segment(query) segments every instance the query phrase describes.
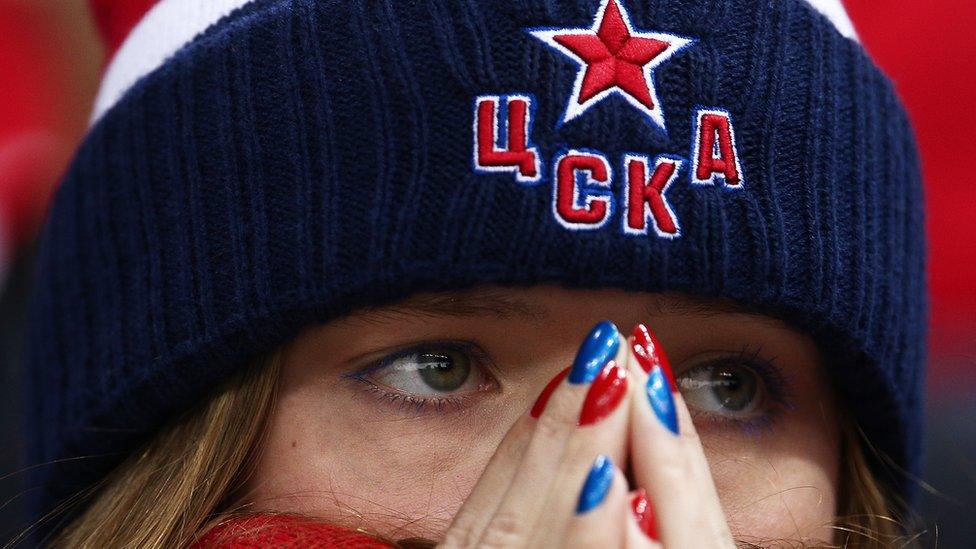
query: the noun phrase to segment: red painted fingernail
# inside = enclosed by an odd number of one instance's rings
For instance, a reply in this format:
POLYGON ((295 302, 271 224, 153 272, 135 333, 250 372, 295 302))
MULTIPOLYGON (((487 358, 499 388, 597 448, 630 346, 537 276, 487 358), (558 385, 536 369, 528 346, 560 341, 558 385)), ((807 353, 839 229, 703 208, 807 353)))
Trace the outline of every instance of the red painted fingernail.
POLYGON ((544 410, 551 395, 569 373, 570 368, 566 368, 555 376, 546 386, 540 394, 531 409, 530 413, 531 417, 536 418, 540 417, 544 410))
POLYGON ((617 366, 614 361, 610 361, 600 372, 596 379, 591 384, 580 413, 579 422, 581 426, 596 423, 612 413, 622 400, 626 393, 627 385, 627 379, 626 370, 617 366))
POLYGON ((645 533, 651 540, 658 541, 658 534, 653 510, 647 497, 644 489, 639 489, 634 496, 631 502, 631 507, 641 531, 645 533))
POLYGON ((660 366, 668 382, 669 387, 672 392, 677 392, 677 387, 669 361, 660 343, 654 334, 644 324, 638 324, 634 329, 632 335, 633 339, 632 348, 639 363, 644 371, 648 373, 656 366, 660 366))

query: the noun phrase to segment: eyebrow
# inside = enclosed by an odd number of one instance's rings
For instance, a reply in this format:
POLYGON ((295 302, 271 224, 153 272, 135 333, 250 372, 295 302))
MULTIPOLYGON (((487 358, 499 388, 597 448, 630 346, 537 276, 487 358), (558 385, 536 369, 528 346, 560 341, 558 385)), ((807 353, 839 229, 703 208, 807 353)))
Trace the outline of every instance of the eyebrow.
POLYGON ((536 320, 549 317, 549 310, 541 304, 514 296, 502 290, 477 290, 416 295, 389 305, 363 308, 351 316, 361 320, 374 321, 392 320, 406 316, 435 318, 460 317, 526 318, 536 320))
POLYGON ((726 298, 708 298, 683 294, 674 294, 666 293, 661 295, 661 299, 655 300, 646 308, 648 316, 654 316, 670 314, 684 316, 690 316, 713 317, 723 315, 736 315, 778 329, 792 329, 786 323, 777 317, 771 316, 754 311, 726 298))

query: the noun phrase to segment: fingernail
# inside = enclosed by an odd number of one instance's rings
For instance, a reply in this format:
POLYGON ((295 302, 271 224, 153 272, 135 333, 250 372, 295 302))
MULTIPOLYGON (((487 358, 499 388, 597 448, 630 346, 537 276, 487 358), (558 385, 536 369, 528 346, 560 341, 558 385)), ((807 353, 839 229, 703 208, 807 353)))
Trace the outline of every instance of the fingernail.
POLYGON ((569 368, 566 368, 556 375, 546 386, 537 398, 530 412, 530 417, 537 418, 541 416, 552 394, 562 381, 565 379, 569 372, 569 368))
POLYGON ((651 407, 661 422, 674 434, 678 434, 678 430, 677 419, 673 395, 668 385, 661 367, 655 367, 650 373, 646 386, 646 394, 651 407))
POLYGON ((577 514, 584 514, 600 505, 604 500, 612 484, 614 474, 614 470, 612 461, 607 455, 600 455, 595 460, 583 486, 579 499, 576 511, 577 514))
POLYGON ((633 331, 633 350, 638 362, 648 375, 657 365, 663 370, 671 391, 676 392, 677 388, 669 360, 655 335, 644 324, 638 324, 633 331))
POLYGON ((609 321, 602 321, 593 328, 580 346, 568 377, 570 383, 577 384, 584 384, 593 381, 604 367, 616 354, 619 344, 619 333, 614 324, 609 321))
POLYGON ((647 497, 644 489, 639 489, 636 493, 631 501, 631 507, 641 531, 652 540, 658 541, 658 534, 653 510, 647 497))
POLYGON ((589 425, 597 422, 608 416, 615 410, 626 394, 627 386, 626 370, 617 366, 615 362, 611 360, 601 371, 588 390, 579 418, 579 425, 589 425))

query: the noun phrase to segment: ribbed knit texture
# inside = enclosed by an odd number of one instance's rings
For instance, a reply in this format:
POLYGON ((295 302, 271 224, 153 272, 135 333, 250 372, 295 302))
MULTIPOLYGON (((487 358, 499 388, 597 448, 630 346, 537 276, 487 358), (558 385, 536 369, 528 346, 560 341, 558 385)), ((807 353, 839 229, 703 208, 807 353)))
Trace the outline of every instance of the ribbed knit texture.
POLYGON ((855 43, 840 36, 824 18, 798 0, 624 0, 635 27, 689 36, 698 42, 655 71, 669 132, 665 137, 619 97, 611 97, 557 130, 577 67, 524 32, 529 27, 590 27, 597 1, 357 1, 267 0, 250 5, 222 21, 133 88, 90 132, 58 194, 43 239, 29 340, 28 370, 33 377, 36 463, 69 458, 63 465, 41 468, 48 479, 48 505, 97 479, 162 424, 203 397, 214 384, 248 361, 286 341, 310 323, 326 321, 361 305, 381 303, 419 291, 462 288, 481 283, 524 285, 544 283, 648 291, 672 290, 733 299, 749 308, 781 317, 816 336, 858 420, 877 447, 910 472, 917 469, 925 316, 922 196, 911 127, 889 83, 855 43), (616 165, 624 152, 688 154, 695 105, 721 106, 732 113, 747 188, 691 187, 685 172, 667 193, 684 231, 678 240, 622 235, 618 218, 599 231, 567 232, 551 218, 551 182, 519 187, 510 174, 480 175, 472 172, 472 111, 477 94, 532 93, 537 107, 532 138, 548 165, 562 147, 599 149, 616 165))

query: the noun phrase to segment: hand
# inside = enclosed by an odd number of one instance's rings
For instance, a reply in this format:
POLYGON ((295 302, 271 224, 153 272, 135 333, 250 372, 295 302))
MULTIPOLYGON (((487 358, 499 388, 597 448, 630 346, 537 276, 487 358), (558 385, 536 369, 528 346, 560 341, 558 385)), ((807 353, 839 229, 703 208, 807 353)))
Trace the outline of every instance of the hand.
POLYGON ((633 548, 684 547, 734 547, 701 447, 683 400, 677 395, 667 362, 655 339, 641 326, 626 341, 611 323, 605 321, 594 328, 582 344, 572 367, 556 376, 545 389, 531 410, 520 418, 505 437, 446 534, 442 548, 491 547, 624 547, 633 548), (634 479, 640 488, 628 491, 628 481, 620 469, 631 465, 634 479))

